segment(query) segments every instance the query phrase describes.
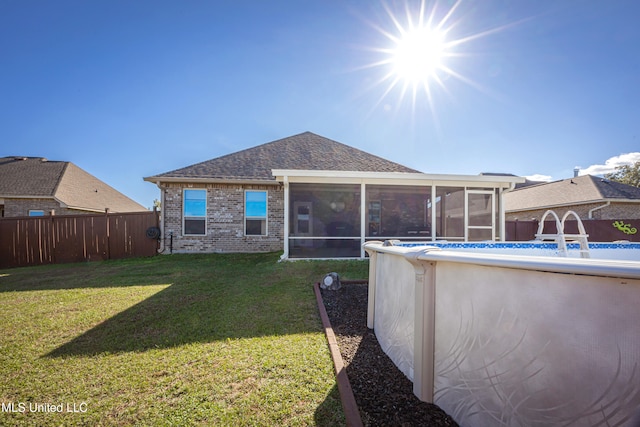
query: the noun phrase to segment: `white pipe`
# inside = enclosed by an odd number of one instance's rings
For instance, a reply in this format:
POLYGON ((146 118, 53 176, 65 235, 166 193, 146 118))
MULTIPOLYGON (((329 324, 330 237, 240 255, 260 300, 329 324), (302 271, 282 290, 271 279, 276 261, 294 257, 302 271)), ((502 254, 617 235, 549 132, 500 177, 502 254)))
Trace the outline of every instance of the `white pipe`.
POLYGON ((290 197, 289 190, 290 192, 288 176, 284 176, 283 181, 283 188, 284 196, 283 198, 284 210, 283 241, 283 253, 280 260, 286 260, 289 256, 289 241, 290 225, 289 221, 290 209, 290 197))
POLYGON ((164 227, 165 223, 165 212, 164 214, 165 206, 165 189, 162 187, 160 182, 155 182, 159 189, 161 197, 160 198, 160 222, 159 226, 160 230, 160 242, 161 246, 159 249, 159 253, 163 253, 165 249, 165 231, 164 227))
POLYGON ((595 210, 598 210, 609 206, 611 202, 609 201, 607 201, 604 205, 598 206, 593 208, 588 211, 588 219, 593 219, 593 217, 592 215, 595 210))
POLYGON ((366 185, 363 180, 360 185, 360 223, 361 221, 360 228, 360 237, 361 253, 360 258, 365 259, 365 253, 364 246, 366 234, 366 218, 367 214, 366 209, 366 185))
POLYGON ((498 192, 499 213, 499 217, 500 223, 499 222, 500 234, 500 241, 506 241, 506 209, 504 203, 504 193, 510 192, 514 190, 516 186, 516 182, 511 182, 508 188, 500 188, 498 192))

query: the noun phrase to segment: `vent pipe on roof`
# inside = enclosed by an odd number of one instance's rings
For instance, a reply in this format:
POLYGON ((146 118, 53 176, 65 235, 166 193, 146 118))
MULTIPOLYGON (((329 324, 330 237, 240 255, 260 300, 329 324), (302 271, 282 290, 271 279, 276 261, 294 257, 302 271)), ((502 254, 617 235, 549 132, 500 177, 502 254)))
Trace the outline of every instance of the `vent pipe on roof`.
POLYGON ((578 177, 579 176, 580 168, 581 167, 576 166, 574 169, 574 177, 578 177))

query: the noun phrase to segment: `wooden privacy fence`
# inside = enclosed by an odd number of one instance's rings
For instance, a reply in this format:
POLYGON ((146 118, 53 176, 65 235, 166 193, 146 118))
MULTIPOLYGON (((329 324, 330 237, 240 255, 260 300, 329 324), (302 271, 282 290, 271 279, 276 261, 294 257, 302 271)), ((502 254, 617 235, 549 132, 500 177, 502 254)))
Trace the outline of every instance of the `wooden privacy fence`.
MULTIPOLYGON (((640 242, 640 219, 601 220, 587 219, 583 219, 582 222, 586 232, 589 235, 588 240, 592 242, 610 242, 622 240, 626 240, 632 242, 640 242)), ((534 240, 538 227, 539 221, 506 221, 506 241, 525 241, 534 240)), ((564 232, 568 234, 577 234, 578 230, 577 221, 568 219, 565 223, 565 228, 564 232)), ((555 221, 545 221, 544 234, 557 233, 555 221)))
POLYGON ((115 259, 156 255, 159 243, 159 219, 157 211, 151 212, 91 214, 57 216, 0 218, 0 268, 71 262, 115 259))

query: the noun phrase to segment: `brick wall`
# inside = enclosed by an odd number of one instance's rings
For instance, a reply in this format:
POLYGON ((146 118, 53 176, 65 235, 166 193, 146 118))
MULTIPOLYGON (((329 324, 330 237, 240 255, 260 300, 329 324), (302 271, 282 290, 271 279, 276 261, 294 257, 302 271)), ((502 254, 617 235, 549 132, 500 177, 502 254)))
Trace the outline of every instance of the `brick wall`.
POLYGON ((83 211, 64 208, 61 208, 59 203, 52 199, 14 199, 4 198, 4 217, 10 217, 29 216, 29 210, 40 210, 44 211, 45 215, 49 215, 53 209, 56 215, 83 214, 89 214, 94 212, 83 211))
POLYGON ((182 184, 166 184, 162 189, 164 193, 164 204, 163 208, 164 222, 163 236, 166 249, 164 253, 168 253, 170 244, 169 233, 173 231, 173 252, 260 252, 279 251, 283 250, 284 220, 284 191, 282 186, 268 185, 208 184, 186 186, 182 184), (206 236, 184 236, 182 220, 183 189, 207 189, 207 203, 206 236), (267 236, 244 236, 244 196, 245 190, 266 190, 268 195, 268 202, 267 236))
MULTIPOLYGON (((626 219, 640 219, 640 203, 634 203, 612 202, 609 206, 593 211, 592 219, 607 219, 615 220, 623 218, 626 219)), ((561 218, 569 210, 573 210, 582 219, 588 219, 589 210, 604 205, 604 202, 595 203, 575 206, 554 208, 553 211, 561 218)), ((534 219, 539 220, 547 209, 532 210, 514 213, 506 213, 506 220, 530 220, 534 219)), ((547 219, 551 219, 549 216, 547 219)))

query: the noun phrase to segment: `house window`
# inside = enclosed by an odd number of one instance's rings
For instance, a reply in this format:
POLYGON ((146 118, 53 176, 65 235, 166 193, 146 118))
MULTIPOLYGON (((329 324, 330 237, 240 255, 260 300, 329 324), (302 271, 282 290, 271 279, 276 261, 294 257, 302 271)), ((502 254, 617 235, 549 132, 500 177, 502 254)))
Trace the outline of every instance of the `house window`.
POLYGON ((247 190, 245 193, 245 235, 255 235, 262 236, 267 235, 267 191, 251 191, 247 190))
POLYGON ((207 191, 204 189, 185 189, 183 195, 183 225, 184 235, 206 235, 206 203, 207 191))
POLYGON ((28 215, 29 216, 44 216, 44 211, 42 210, 29 210, 28 215))

